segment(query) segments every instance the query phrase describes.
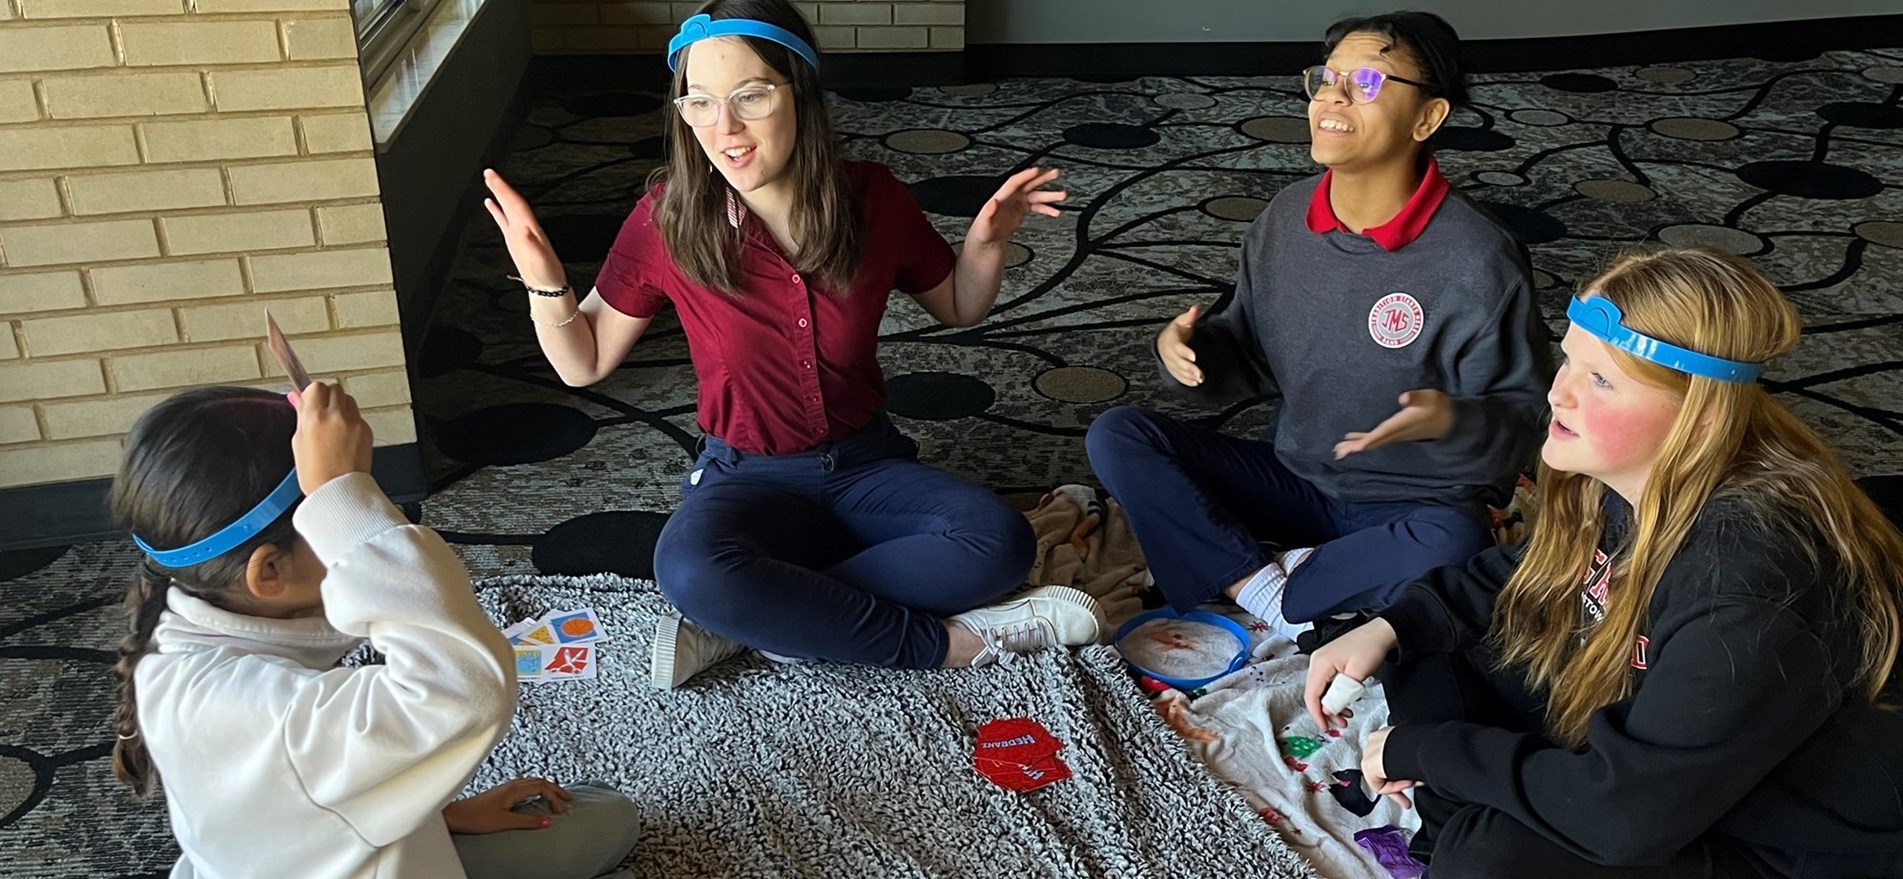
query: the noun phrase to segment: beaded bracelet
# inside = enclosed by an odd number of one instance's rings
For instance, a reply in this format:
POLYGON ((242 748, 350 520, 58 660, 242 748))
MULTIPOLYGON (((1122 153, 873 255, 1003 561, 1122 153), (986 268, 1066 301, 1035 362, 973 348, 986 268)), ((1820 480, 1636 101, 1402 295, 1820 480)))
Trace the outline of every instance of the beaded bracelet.
POLYGON ((558 298, 572 293, 572 286, 566 283, 559 288, 553 290, 535 287, 518 276, 510 275, 509 279, 523 283, 526 291, 534 295, 552 298, 558 298))

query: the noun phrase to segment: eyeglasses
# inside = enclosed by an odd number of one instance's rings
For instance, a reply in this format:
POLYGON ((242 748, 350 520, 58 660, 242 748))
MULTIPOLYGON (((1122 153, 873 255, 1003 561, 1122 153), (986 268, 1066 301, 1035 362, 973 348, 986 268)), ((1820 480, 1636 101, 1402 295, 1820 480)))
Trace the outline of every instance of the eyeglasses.
POLYGON ((1313 66, 1302 71, 1302 80, 1306 95, 1312 100, 1331 86, 1345 82, 1344 90, 1350 102, 1355 104, 1372 103, 1378 96, 1384 83, 1391 81, 1411 85, 1425 90, 1431 88, 1428 84, 1394 75, 1369 67, 1364 67, 1349 71, 1338 71, 1322 66, 1313 66))
POLYGON ((701 128, 712 126, 718 122, 720 108, 724 103, 736 118, 746 121, 755 121, 771 115, 778 107, 777 91, 782 87, 776 84, 748 85, 735 90, 724 98, 698 93, 689 94, 672 100, 684 121, 692 127, 701 128))

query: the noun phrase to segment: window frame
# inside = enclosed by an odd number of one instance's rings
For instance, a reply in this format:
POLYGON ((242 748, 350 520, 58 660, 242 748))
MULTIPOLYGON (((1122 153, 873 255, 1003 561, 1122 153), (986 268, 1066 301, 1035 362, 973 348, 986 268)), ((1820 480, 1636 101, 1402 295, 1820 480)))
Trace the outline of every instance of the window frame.
POLYGON ((351 10, 355 24, 363 79, 367 88, 375 85, 397 61, 441 0, 372 0, 373 13, 367 21, 357 21, 358 3, 353 0, 351 10))

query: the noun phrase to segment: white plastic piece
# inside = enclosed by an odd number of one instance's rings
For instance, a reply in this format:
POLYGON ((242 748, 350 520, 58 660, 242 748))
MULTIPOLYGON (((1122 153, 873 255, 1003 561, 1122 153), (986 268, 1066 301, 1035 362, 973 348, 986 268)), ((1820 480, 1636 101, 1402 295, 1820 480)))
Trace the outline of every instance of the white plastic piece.
POLYGON ((1364 687, 1362 683, 1344 674, 1338 673, 1331 682, 1322 699, 1322 707, 1324 712, 1330 715, 1336 715, 1360 698, 1364 691, 1364 687))

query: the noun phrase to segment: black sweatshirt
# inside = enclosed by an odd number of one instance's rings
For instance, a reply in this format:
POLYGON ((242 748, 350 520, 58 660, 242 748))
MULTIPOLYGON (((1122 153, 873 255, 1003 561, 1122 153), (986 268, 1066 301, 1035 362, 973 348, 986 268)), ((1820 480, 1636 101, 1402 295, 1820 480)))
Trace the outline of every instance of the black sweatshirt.
MULTIPOLYGON (((1813 562, 1792 534, 1775 532, 1736 499, 1720 497, 1708 503, 1660 580, 1632 657, 1632 694, 1591 716, 1586 748, 1575 753, 1540 736, 1462 722, 1397 725, 1384 747, 1384 769, 1390 777, 1423 782, 1443 796, 1500 810, 1588 861, 1610 865, 1660 864, 1708 832, 1724 833, 1746 843, 1789 875, 1879 875, 1851 865, 1903 863, 1903 778, 1903 714, 1870 706, 1861 688, 1848 687, 1860 657, 1856 626, 1833 602, 1834 563, 1826 546, 1813 562)), ((1382 614, 1398 634, 1397 662, 1426 654, 1456 652, 1479 643, 1489 628, 1496 597, 1518 563, 1520 548, 1489 549, 1466 566, 1435 569, 1382 614)), ((1593 576, 1581 588, 1582 612, 1593 621, 1593 576)), ((1618 565, 1617 528, 1599 548, 1618 565)), ((1896 704, 1903 691, 1893 671, 1886 701, 1896 704)), ((1615 501, 1615 514, 1623 520, 1629 508, 1615 501)))

